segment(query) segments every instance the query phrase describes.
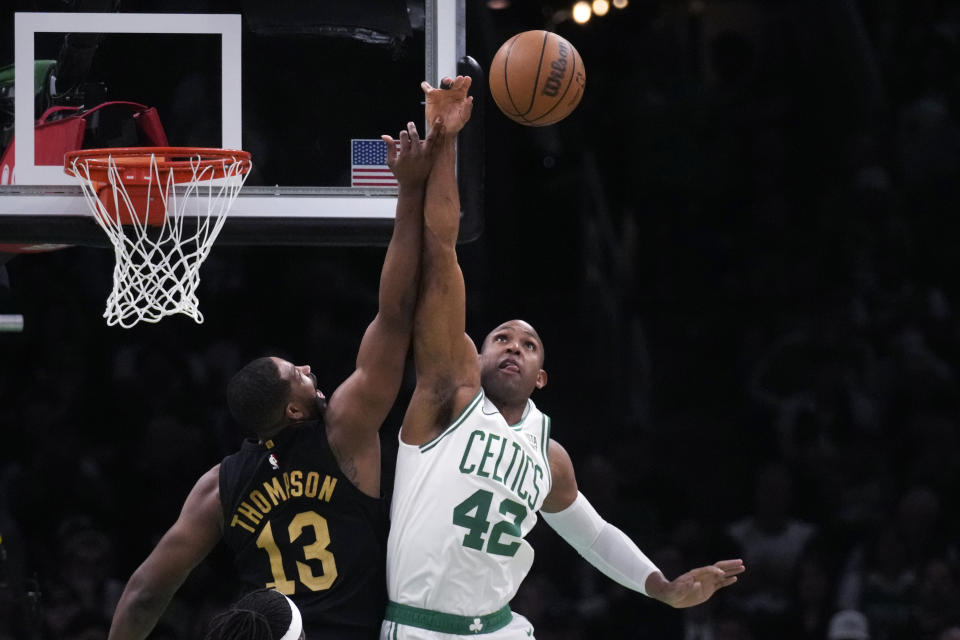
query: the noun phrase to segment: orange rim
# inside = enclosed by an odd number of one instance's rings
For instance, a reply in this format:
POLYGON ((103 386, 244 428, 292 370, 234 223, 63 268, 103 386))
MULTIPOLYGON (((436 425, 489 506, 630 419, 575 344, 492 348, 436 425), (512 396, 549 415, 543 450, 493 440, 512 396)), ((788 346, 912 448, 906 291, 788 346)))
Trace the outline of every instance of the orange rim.
POLYGON ((176 183, 191 181, 203 172, 203 180, 227 177, 227 166, 231 167, 230 175, 244 175, 251 169, 250 153, 245 151, 215 148, 191 147, 128 147, 126 148, 88 149, 67 152, 64 157, 64 170, 67 174, 107 184, 111 161, 121 170, 121 180, 125 183, 143 183, 152 181, 151 163, 154 158, 157 167, 165 177, 172 174, 176 183), (74 167, 78 164, 84 167, 85 173, 79 176, 74 167))

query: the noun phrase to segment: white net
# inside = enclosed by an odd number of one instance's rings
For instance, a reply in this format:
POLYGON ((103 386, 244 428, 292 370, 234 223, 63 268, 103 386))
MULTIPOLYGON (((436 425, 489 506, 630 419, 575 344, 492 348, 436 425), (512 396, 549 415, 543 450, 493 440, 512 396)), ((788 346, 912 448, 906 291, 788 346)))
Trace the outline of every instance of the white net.
POLYGON ((103 316, 109 324, 129 328, 140 322, 155 323, 168 315, 183 314, 203 323, 196 291, 200 283, 200 267, 207 257, 246 178, 250 165, 249 160, 236 157, 218 157, 214 163, 198 155, 189 159, 192 176, 185 180, 182 175, 175 178, 173 169, 164 168, 151 153, 149 161, 150 179, 146 198, 131 196, 121 177, 129 167, 112 156, 108 157, 107 178, 110 189, 106 205, 97 194, 101 185, 94 179, 89 159, 78 158, 66 169, 79 178, 86 198, 98 224, 107 234, 114 248, 116 261, 113 276, 113 289, 108 298, 103 316), (151 225, 146 221, 161 218, 163 223, 151 225))

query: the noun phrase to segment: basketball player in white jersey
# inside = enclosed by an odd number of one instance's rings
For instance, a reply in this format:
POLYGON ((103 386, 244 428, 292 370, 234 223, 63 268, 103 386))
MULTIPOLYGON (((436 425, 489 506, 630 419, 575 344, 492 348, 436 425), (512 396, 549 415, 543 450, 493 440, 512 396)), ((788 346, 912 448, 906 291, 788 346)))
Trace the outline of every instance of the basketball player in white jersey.
POLYGON ((572 463, 566 451, 551 437, 551 420, 529 399, 533 391, 546 385, 542 344, 534 328, 521 320, 506 321, 485 338, 480 354, 465 332, 465 286, 455 253, 460 211, 454 168, 456 134, 469 119, 473 100, 467 94, 471 78, 458 77, 438 90, 425 83, 427 121, 442 117, 448 134, 428 178, 424 212, 423 273, 415 321, 414 344, 417 384, 401 428, 388 545, 387 580, 389 601, 380 639, 411 640, 483 635, 490 640, 533 637, 532 625, 508 606, 531 566, 534 552, 524 538, 536 523, 538 511, 560 535, 598 569, 621 584, 675 607, 689 607, 706 601, 716 590, 734 583, 745 568, 740 560, 724 560, 668 581, 626 535, 602 519, 578 490, 572 463))

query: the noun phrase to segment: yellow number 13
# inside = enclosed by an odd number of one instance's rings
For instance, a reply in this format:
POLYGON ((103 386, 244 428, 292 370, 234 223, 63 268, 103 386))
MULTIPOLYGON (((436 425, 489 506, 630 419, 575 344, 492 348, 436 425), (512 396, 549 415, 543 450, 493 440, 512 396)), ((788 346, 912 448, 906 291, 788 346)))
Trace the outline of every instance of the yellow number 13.
MULTIPOLYGON (((317 576, 312 573, 309 565, 301 561, 296 562, 300 582, 312 591, 328 590, 338 575, 334 555, 326 548, 330 542, 330 535, 326 519, 311 510, 295 515, 288 527, 288 532, 291 543, 296 541, 307 527, 312 528, 315 536, 315 543, 303 546, 305 560, 320 560, 323 572, 321 576, 317 576)), ((284 572, 281 554, 273 535, 271 523, 268 522, 257 539, 257 546, 267 552, 269 556, 270 566, 274 581, 265 585, 268 588, 273 588, 286 595, 294 595, 296 582, 287 578, 284 572)))

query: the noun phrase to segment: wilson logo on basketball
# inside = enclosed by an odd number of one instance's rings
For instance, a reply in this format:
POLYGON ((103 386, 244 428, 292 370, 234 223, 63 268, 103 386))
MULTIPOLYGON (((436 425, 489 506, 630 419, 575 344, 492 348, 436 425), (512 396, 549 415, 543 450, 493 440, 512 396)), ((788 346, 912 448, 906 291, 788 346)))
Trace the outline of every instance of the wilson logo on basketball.
POLYGON ((560 90, 562 83, 568 64, 569 49, 564 42, 559 42, 557 52, 559 57, 551 62, 551 70, 546 80, 542 93, 547 96, 555 97, 560 90))

